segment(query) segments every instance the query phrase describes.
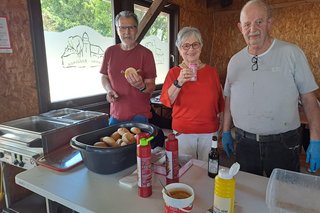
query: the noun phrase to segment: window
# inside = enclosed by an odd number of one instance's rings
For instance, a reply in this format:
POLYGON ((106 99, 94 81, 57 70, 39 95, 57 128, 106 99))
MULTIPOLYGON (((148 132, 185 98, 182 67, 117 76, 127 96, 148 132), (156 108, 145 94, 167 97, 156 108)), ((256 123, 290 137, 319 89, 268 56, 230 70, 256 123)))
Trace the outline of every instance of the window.
MULTIPOLYGON (((111 45, 115 44, 115 29, 112 18, 114 16, 113 5, 113 0, 75 0, 71 1, 65 0, 28 0, 29 11, 33 44, 35 63, 38 81, 38 89, 40 105, 40 112, 45 112, 51 110, 65 107, 82 108, 93 110, 105 108, 107 103, 105 97, 105 92, 101 84, 101 76, 99 72, 103 58, 105 49, 111 45)), ((177 23, 177 9, 173 10, 166 9, 160 14, 141 43, 153 51, 156 62, 158 75, 156 83, 161 85, 172 62, 170 59, 172 54, 178 55, 174 47, 173 38, 176 34, 178 28, 177 23)), ((138 17, 142 19, 150 4, 146 1, 135 1, 134 7, 138 17)), ((126 9, 129 5, 121 5, 126 9)), ((130 2, 124 2, 124 4, 130 4, 130 2)), ((117 10, 122 9, 117 7, 117 10)))
POLYGON ((46 54, 47 58, 47 67, 49 83, 50 99, 52 103, 71 99, 87 97, 105 93, 101 83, 99 71, 102 63, 105 49, 110 46, 115 44, 115 39, 112 30, 112 6, 110 0, 90 0, 85 1, 81 0, 66 1, 46 0, 41 0, 41 4, 46 54))
MULTIPOLYGON (((170 14, 165 12, 161 12, 156 19, 140 43, 152 51, 155 59, 157 73, 156 84, 163 84, 167 73, 170 67, 170 57, 168 57, 170 54, 169 50, 170 48, 169 44, 170 44, 169 38, 170 33, 169 30, 170 24, 169 26, 170 20, 170 14)), ((134 11, 137 15, 140 22, 147 11, 148 8, 140 5, 134 4, 134 11)))

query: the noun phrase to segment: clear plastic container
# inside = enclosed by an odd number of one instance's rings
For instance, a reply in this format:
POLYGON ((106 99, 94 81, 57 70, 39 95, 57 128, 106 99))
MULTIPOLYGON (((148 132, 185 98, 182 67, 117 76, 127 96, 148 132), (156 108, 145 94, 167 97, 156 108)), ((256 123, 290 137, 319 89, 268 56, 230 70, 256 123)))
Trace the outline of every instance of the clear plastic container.
POLYGON ((270 212, 275 213, 316 213, 320 213, 320 177, 312 175, 301 173, 280 169, 274 169, 270 177, 267 188, 266 193, 266 203, 268 207, 270 212))

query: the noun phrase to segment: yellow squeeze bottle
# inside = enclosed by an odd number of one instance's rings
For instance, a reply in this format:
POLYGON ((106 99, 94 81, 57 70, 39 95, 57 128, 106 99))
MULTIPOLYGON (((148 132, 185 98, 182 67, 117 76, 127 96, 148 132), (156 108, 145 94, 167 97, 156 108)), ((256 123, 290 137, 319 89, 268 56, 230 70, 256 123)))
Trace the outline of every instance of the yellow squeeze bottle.
POLYGON ((234 177, 238 172, 240 168, 240 164, 239 163, 235 163, 231 166, 230 170, 224 168, 220 169, 218 174, 215 178, 214 191, 213 212, 216 213, 233 213, 234 211, 235 190, 236 182, 234 177))

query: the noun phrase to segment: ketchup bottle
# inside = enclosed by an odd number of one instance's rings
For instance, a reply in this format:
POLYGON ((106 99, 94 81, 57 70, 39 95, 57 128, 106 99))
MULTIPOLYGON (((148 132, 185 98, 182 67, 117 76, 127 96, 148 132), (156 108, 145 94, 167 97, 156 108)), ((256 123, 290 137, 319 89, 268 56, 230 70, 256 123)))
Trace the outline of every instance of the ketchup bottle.
POLYGON ((153 139, 153 136, 149 137, 149 133, 139 133, 137 136, 137 142, 138 140, 137 149, 137 160, 138 182, 138 195, 142 197, 147 197, 151 196, 152 192, 152 179, 151 158, 151 146, 149 142, 153 139))
POLYGON ((175 135, 171 133, 171 134, 168 135, 168 139, 165 143, 166 157, 166 183, 167 185, 171 183, 179 182, 179 165, 178 146, 178 141, 175 137, 175 135))

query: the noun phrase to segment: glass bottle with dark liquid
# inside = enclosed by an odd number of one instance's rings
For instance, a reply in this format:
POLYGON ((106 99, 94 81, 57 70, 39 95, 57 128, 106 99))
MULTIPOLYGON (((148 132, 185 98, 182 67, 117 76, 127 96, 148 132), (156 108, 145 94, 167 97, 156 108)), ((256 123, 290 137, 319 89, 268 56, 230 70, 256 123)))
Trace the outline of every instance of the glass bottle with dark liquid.
POLYGON ((219 154, 217 146, 217 136, 213 136, 212 139, 212 144, 211 149, 208 156, 208 176, 213 178, 218 174, 219 168, 219 154))

